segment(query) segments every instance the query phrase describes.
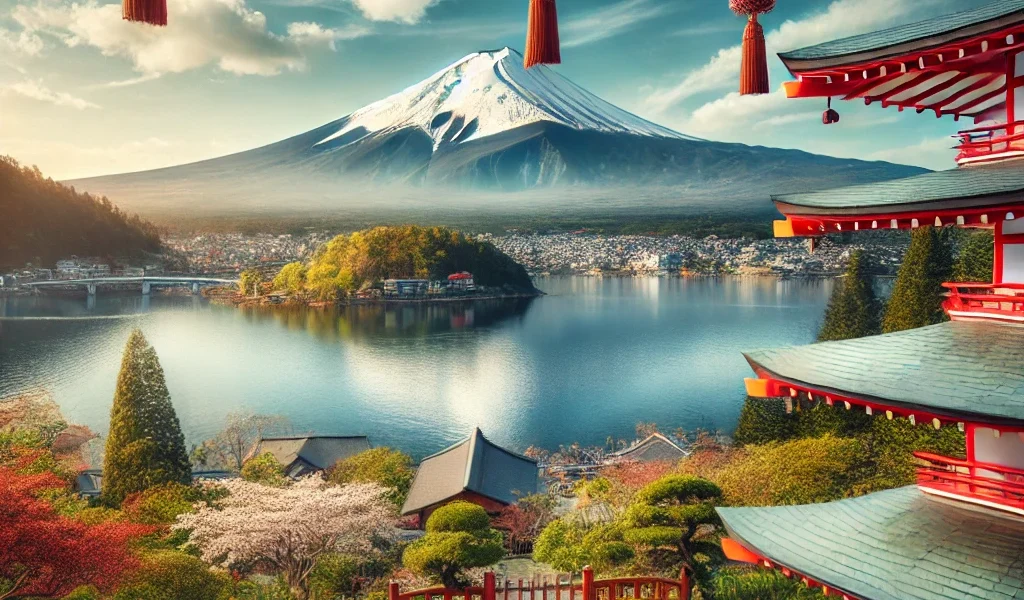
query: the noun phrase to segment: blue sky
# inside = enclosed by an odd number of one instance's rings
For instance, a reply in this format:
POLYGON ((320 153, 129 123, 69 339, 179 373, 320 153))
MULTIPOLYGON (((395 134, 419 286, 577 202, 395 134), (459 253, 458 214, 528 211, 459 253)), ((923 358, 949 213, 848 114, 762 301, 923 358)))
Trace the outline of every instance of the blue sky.
MULTIPOLYGON (((0 150, 59 179, 146 169, 208 158, 269 143, 323 124, 409 86, 473 51, 507 46, 522 49, 529 0, 169 0, 170 26, 159 29, 120 21, 120 5, 101 0, 0 0, 0 150)), ((712 139, 800 149, 839 156, 898 161, 936 169, 953 167, 950 135, 960 128, 949 116, 943 119, 848 103, 838 106, 843 118, 839 126, 821 126, 822 100, 786 100, 780 92, 760 97, 737 96, 739 44, 744 22, 729 11, 727 0, 558 0, 563 46, 559 72, 606 99, 648 119, 692 135, 712 139)), ((773 89, 788 77, 775 52, 985 4, 989 0, 778 0, 777 10, 761 19, 768 35, 773 89)))

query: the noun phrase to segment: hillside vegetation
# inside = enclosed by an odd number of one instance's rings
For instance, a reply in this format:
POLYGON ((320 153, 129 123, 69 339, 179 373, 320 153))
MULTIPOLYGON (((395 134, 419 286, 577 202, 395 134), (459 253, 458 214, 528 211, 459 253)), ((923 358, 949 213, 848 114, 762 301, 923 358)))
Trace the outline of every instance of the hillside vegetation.
POLYGON ((0 155, 0 268, 23 266, 27 261, 39 265, 51 265, 60 258, 72 255, 121 257, 138 255, 143 252, 157 252, 160 248, 160 239, 156 227, 134 215, 123 212, 106 198, 98 198, 74 190, 43 176, 38 168, 21 167, 15 159, 0 155))
POLYGON ((317 250, 303 277, 295 272, 297 282, 303 281, 306 289, 324 298, 338 292, 350 292, 385 279, 396 278, 446 279, 449 274, 464 271, 472 272, 478 285, 490 287, 509 287, 522 291, 533 291, 534 287, 525 269, 490 243, 473 240, 461 233, 444 227, 423 227, 410 225, 397 227, 378 227, 346 235, 339 235, 317 250))

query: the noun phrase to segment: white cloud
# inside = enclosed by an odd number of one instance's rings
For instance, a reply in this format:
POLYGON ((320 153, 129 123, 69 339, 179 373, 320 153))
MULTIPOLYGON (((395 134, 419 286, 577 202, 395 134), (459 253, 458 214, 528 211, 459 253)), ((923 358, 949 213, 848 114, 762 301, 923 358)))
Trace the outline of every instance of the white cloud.
POLYGON ((301 44, 325 44, 332 50, 336 50, 336 41, 349 40, 369 35, 371 32, 368 28, 356 25, 351 25, 340 28, 326 28, 315 22, 295 22, 288 25, 287 32, 290 38, 301 44))
POLYGON ((814 118, 814 113, 809 113, 804 110, 794 113, 792 101, 787 100, 784 90, 780 88, 771 94, 751 96, 741 96, 737 91, 703 105, 694 111, 681 127, 683 131, 700 136, 727 137, 731 134, 741 134, 753 128, 760 128, 794 122, 796 115, 805 116, 809 114, 814 118))
POLYGON ((872 153, 869 158, 872 159, 919 166, 935 170, 945 170, 950 168, 956 155, 956 150, 953 149, 954 140, 947 136, 923 139, 918 143, 905 146, 887 149, 872 153))
POLYGON ((11 31, 4 29, 0 29, 0 47, 12 53, 28 56, 36 56, 40 54, 44 47, 44 42, 39 36, 31 32, 23 30, 17 34, 11 31))
POLYGON ((561 24, 562 47, 574 47, 588 44, 624 33, 640 23, 663 15, 671 11, 672 7, 667 4, 654 4, 649 0, 623 0, 622 2, 601 8, 581 17, 571 18, 561 24))
POLYGON ((368 19, 375 21, 389 21, 410 24, 414 24, 420 21, 425 16, 427 9, 437 4, 441 0, 350 0, 355 7, 368 19))
POLYGON ((314 23, 300 23, 296 35, 277 35, 268 30, 266 15, 247 6, 245 0, 169 0, 169 24, 163 29, 122 21, 120 4, 101 4, 91 0, 85 4, 18 6, 13 10, 13 18, 30 34, 45 33, 55 36, 69 47, 85 46, 94 47, 106 56, 117 56, 129 59, 142 77, 112 84, 129 85, 154 78, 158 74, 183 72, 210 65, 232 74, 272 76, 287 70, 302 70, 307 62, 302 48, 313 41, 324 42, 333 47, 335 40, 357 37, 354 31, 344 32, 323 28, 314 23), (320 39, 315 41, 308 35, 314 26, 320 29, 320 39))
POLYGON ((84 99, 62 92, 56 92, 44 86, 41 81, 27 80, 8 85, 2 88, 5 95, 12 94, 39 101, 61 106, 82 110, 93 108, 101 108, 97 105, 84 99))
MULTIPOLYGON (((787 20, 777 29, 765 34, 769 57, 777 53, 886 27, 913 17, 931 14, 929 9, 941 4, 951 4, 953 0, 835 0, 824 11, 798 21, 787 20)), ((742 50, 740 45, 722 49, 704 65, 690 72, 676 85, 655 90, 646 101, 651 108, 660 111, 668 110, 686 99, 699 94, 737 86, 742 50)), ((741 31, 743 22, 737 22, 737 32, 741 31)))

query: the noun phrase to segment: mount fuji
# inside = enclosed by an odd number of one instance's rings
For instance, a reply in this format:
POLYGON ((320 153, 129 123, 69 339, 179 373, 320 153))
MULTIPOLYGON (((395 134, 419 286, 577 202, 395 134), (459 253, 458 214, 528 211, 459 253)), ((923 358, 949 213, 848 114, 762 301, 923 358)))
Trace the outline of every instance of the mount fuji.
POLYGON ((507 48, 471 54, 418 84, 311 131, 254 150, 177 167, 73 181, 77 188, 109 196, 122 206, 148 216, 188 209, 194 214, 293 213, 297 211, 400 218, 443 211, 529 213, 643 211, 647 214, 750 216, 772 213, 767 193, 813 189, 896 178, 921 173, 922 169, 886 163, 833 158, 796 151, 714 142, 691 137, 640 118, 605 101, 545 66, 524 70, 519 52, 507 48))

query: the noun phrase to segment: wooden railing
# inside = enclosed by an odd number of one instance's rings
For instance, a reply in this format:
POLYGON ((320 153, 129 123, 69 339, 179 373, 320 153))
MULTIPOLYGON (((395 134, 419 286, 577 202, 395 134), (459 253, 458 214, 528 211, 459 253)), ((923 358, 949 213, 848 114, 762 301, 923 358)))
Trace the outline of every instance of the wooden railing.
POLYGON ((917 481, 919 486, 978 503, 999 505, 1017 511, 1024 511, 1024 471, 994 464, 950 458, 923 452, 917 452, 913 454, 921 463, 917 470, 917 481))
POLYGON ((983 283, 944 283, 943 287, 948 290, 943 307, 953 320, 969 318, 987 318, 1020 322, 1024 322, 1024 284, 1010 283, 995 284, 983 283))
POLYGON ((956 147, 960 151, 956 159, 958 163, 983 161, 988 158, 998 158, 1002 155, 1010 154, 1014 155, 1024 153, 1024 122, 1016 121, 1011 123, 965 130, 958 133, 956 137, 960 138, 960 144, 956 147))
POLYGON ((506 578, 500 586, 493 571, 485 573, 483 586, 457 589, 440 586, 404 592, 400 591, 398 582, 392 582, 389 587, 389 600, 634 600, 689 600, 690 594, 689 580, 684 571, 679 580, 656 577, 632 577, 595 580, 593 570, 587 566, 582 572, 582 579, 576 583, 570 575, 559 575, 552 577, 537 577, 531 580, 520 579, 516 581, 506 578))

